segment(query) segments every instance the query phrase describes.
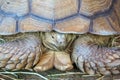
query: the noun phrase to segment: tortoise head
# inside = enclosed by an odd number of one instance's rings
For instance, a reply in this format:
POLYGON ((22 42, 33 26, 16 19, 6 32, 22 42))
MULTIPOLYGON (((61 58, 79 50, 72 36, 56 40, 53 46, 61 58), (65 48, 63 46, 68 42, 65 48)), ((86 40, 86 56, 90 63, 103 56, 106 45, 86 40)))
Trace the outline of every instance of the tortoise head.
POLYGON ((44 37, 42 38, 44 46, 50 49, 55 50, 60 50, 65 49, 65 48, 67 44, 67 35, 60 33, 55 32, 51 32, 49 33, 45 33, 45 35, 41 37, 44 37))
POLYGON ((64 34, 56 32, 48 32, 43 35, 42 36, 42 41, 45 47, 46 47, 53 50, 65 50, 69 43, 70 42, 72 41, 73 36, 66 34, 64 34))

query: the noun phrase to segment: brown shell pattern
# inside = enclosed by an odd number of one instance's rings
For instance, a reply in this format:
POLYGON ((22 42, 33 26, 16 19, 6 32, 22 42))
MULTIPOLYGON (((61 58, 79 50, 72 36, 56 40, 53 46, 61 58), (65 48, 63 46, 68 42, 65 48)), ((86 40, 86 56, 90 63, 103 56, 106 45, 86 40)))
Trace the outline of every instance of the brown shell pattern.
POLYGON ((64 33, 68 33, 83 34, 89 32, 94 34, 105 35, 119 34, 120 32, 120 0, 0 0, 0 34, 3 35, 8 35, 15 34, 21 32, 32 32, 41 31, 46 32, 54 30, 58 32, 64 33))

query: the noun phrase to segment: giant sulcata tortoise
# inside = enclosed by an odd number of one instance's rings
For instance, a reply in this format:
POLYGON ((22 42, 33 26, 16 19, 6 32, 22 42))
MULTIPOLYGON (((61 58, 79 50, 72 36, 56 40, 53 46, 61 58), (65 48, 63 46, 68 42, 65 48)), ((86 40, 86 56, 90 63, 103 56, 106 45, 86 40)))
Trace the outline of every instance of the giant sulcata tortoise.
POLYGON ((0 65, 1 69, 17 70, 24 69, 33 69, 36 71, 44 71, 54 67, 58 69, 63 71, 72 69, 73 68, 71 59, 70 58, 70 52, 72 52, 71 56, 73 61, 81 71, 90 74, 94 74, 98 73, 103 74, 116 74, 120 73, 120 52, 114 45, 114 48, 105 46, 106 42, 108 44, 110 39, 110 35, 113 35, 120 34, 120 0, 0 0, 0 34, 3 35, 14 35, 20 33, 24 33, 22 34, 27 36, 18 38, 15 40, 9 41, 0 45, 0 65), (33 35, 35 34, 29 32, 43 32, 42 33, 38 35, 33 35), (74 40, 75 41, 73 46, 72 44, 74 40), (99 45, 103 45, 100 48, 99 45), (75 36, 79 36, 80 37, 75 37, 75 36), (71 51, 72 49, 73 47, 73 51, 71 51))

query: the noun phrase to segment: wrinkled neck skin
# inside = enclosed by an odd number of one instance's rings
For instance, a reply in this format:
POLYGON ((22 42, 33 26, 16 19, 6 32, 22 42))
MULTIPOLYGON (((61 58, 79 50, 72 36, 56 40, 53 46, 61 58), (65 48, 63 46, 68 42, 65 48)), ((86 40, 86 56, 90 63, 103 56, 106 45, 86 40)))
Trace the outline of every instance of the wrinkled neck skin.
POLYGON ((44 46, 49 49, 57 51, 62 51, 66 49, 70 44, 71 46, 71 44, 75 38, 75 35, 65 34, 54 32, 47 32, 49 33, 44 33, 42 36, 42 41, 44 46))

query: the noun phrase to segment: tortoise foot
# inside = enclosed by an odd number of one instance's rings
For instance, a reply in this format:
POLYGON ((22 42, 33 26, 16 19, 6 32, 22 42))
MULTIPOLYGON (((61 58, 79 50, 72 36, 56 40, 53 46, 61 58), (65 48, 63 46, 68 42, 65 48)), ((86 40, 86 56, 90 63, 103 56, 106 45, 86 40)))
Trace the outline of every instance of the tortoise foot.
POLYGON ((59 70, 63 71, 72 69, 73 67, 72 63, 70 59, 70 55, 64 52, 63 52, 49 51, 48 52, 42 55, 39 62, 35 67, 34 70, 38 72, 39 71, 45 71, 50 69, 54 67, 59 70))
POLYGON ((34 70, 38 72, 41 71, 45 71, 50 69, 53 68, 54 54, 54 52, 50 51, 46 53, 41 56, 39 63, 35 66, 34 70))
POLYGON ((98 74, 107 75, 116 74, 120 74, 120 52, 119 50, 115 50, 111 48, 106 46, 102 47, 99 47, 99 44, 95 44, 95 42, 100 43, 100 38, 103 39, 105 38, 103 37, 101 37, 99 38, 95 36, 94 37, 88 36, 84 36, 79 38, 77 38, 79 39, 75 41, 74 47, 72 55, 72 58, 78 68, 83 72, 91 75, 98 74))
POLYGON ((62 71, 71 70, 73 67, 70 57, 70 54, 63 52, 55 52, 55 57, 54 64, 55 68, 62 71))
POLYGON ((38 38, 32 35, 29 35, 23 38, 19 38, 13 41, 5 42, 7 43, 0 44, 0 67, 1 69, 10 70, 20 70, 24 69, 27 70, 31 70, 33 66, 35 66, 39 60, 39 58, 41 54, 41 49, 40 51, 41 45, 41 43, 38 38))

